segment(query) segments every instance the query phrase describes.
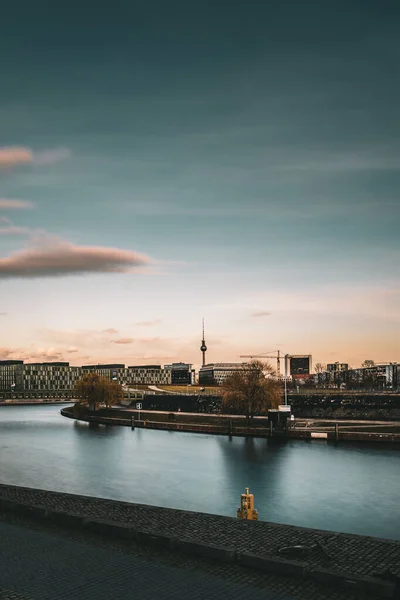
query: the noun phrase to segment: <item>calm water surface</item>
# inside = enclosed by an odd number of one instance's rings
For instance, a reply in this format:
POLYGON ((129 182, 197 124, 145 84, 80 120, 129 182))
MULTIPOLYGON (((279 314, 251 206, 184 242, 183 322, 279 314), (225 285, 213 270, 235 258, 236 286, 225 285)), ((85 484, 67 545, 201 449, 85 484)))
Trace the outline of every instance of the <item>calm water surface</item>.
POLYGON ((321 441, 293 441, 283 444, 272 444, 265 440, 146 430, 137 430, 121 427, 95 427, 72 421, 60 415, 60 406, 0 407, 0 482, 12 484, 232 516, 236 516, 240 495, 248 485, 255 495, 256 507, 262 520, 390 538, 400 539, 399 501, 400 497, 400 450, 395 447, 350 444, 337 446, 321 441))

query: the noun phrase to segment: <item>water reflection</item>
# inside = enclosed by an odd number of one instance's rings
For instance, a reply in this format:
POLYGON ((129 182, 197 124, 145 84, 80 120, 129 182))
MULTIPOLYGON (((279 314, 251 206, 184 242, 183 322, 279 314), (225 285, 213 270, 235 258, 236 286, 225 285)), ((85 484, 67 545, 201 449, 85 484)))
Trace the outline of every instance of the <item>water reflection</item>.
POLYGON ((81 423, 62 417, 58 406, 30 407, 0 407, 0 474, 2 482, 172 507, 235 516, 241 494, 247 485, 254 494, 261 519, 400 539, 400 527, 397 502, 400 496, 399 467, 399 449, 381 445, 338 445, 315 442, 289 441, 285 443, 274 443, 261 439, 218 436, 106 426, 81 423))

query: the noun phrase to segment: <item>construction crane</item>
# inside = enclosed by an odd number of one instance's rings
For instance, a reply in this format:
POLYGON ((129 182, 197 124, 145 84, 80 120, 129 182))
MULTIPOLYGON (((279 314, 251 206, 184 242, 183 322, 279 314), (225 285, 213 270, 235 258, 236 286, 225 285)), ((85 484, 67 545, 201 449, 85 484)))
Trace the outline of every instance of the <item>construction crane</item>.
MULTIPOLYGON (((283 358, 287 359, 289 355, 288 354, 284 355, 283 356, 280 350, 274 350, 272 351, 255 355, 240 355, 241 358, 248 358, 252 359, 257 358, 264 358, 262 359, 269 358, 276 359, 277 363, 277 374, 278 378, 279 378, 281 374, 280 369, 280 364, 281 358, 283 358), (271 356, 271 352, 276 352, 276 355, 271 356)), ((285 370, 285 377, 287 374, 287 367, 285 370)))

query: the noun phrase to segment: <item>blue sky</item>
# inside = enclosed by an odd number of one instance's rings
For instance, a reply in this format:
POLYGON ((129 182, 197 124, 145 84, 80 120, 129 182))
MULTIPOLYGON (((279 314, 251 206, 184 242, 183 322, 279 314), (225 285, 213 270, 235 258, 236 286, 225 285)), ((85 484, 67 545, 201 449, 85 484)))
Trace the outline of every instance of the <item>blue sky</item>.
POLYGON ((52 15, 44 4, 27 2, 3 9, 0 31, 0 314, 0 356, 37 360, 66 359, 75 364, 116 360, 129 364, 186 360, 198 364, 201 318, 205 316, 209 361, 238 360, 240 354, 280 349, 289 353, 313 353, 314 362, 348 361, 355 366, 364 359, 399 360, 399 255, 400 121, 398 117, 400 44, 397 33, 400 11, 395 1, 368 1, 194 2, 117 2, 104 7, 72 2, 52 15))

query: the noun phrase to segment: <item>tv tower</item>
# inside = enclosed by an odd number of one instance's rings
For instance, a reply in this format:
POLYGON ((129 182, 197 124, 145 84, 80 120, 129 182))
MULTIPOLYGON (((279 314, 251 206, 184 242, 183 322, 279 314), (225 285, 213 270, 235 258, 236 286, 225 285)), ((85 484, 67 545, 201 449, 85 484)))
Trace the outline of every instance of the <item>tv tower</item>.
POLYGON ((204 317, 202 320, 202 343, 200 349, 202 353, 202 366, 205 366, 206 361, 205 357, 207 349, 207 347, 205 343, 204 326, 204 317))

